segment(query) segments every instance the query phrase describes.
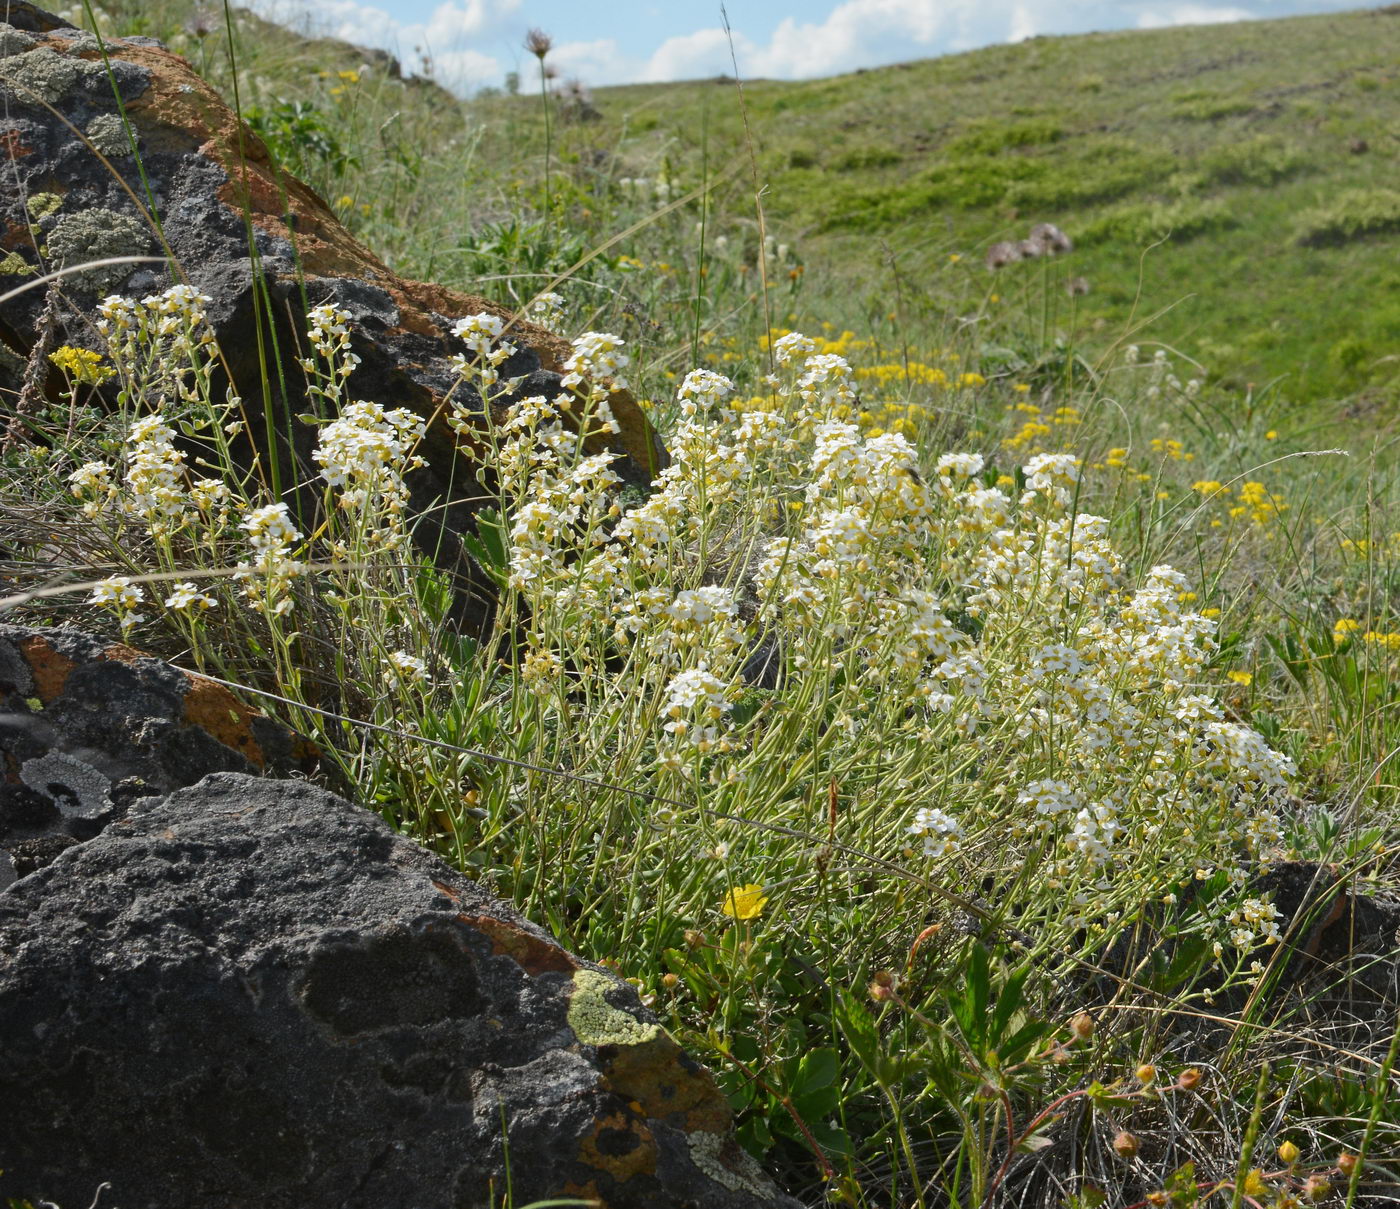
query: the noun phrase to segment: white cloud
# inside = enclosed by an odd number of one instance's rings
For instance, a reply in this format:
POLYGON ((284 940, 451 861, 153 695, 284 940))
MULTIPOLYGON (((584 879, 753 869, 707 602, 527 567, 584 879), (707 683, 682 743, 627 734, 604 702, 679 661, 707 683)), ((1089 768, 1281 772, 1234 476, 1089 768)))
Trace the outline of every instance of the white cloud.
MULTIPOLYGON (((668 38, 652 55, 643 70, 641 78, 648 82, 662 82, 732 73, 733 65, 728 36, 722 28, 708 28, 682 36, 668 38)), ((738 56, 740 71, 746 75, 759 74, 750 70, 749 64, 758 49, 742 34, 734 33, 734 54, 738 56)))
POLYGON ((1013 6, 1007 40, 1011 42, 1019 42, 1035 36, 1037 32, 1037 25, 1034 16, 1026 4, 1017 3, 1013 6))
POLYGON ((444 0, 425 22, 402 23, 382 8, 352 0, 250 0, 248 6, 265 18, 313 35, 331 37, 361 45, 386 49, 395 54, 409 72, 417 70, 422 54, 431 57, 436 77, 447 86, 466 92, 485 84, 501 84, 506 68, 498 59, 470 44, 498 34, 519 34, 521 0, 444 0))
MULTIPOLYGON (((551 53, 548 61, 555 66, 563 77, 574 77, 589 85, 618 82, 629 82, 638 78, 642 66, 622 53, 615 38, 603 38, 589 41, 568 42, 557 45, 551 53)), ((538 74, 527 69, 531 85, 538 87, 538 74)))
POLYGON ((1148 29, 1184 25, 1214 24, 1248 20, 1259 15, 1248 10, 1235 7, 1221 8, 1195 4, 1181 4, 1165 9, 1148 9, 1138 14, 1137 23, 1139 28, 1148 29))

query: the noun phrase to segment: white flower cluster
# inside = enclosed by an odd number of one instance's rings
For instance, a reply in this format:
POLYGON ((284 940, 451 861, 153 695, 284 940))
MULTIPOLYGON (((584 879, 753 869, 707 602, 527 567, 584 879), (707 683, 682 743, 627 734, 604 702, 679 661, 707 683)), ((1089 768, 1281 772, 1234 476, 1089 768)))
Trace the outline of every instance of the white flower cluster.
POLYGON ((547 291, 538 295, 530 302, 526 313, 532 322, 550 331, 556 331, 562 326, 565 315, 565 300, 559 293, 547 291))
POLYGON ((921 838, 923 854, 929 857, 953 855, 959 850, 962 827, 956 818, 936 807, 922 807, 917 810, 913 821, 907 830, 908 834, 921 838))
POLYGON ((256 508, 239 524, 254 550, 253 560, 238 563, 239 579, 252 580, 243 591, 252 610, 278 616, 288 613, 293 605, 290 589, 292 580, 306 573, 306 565, 293 557, 293 546, 303 538, 290 519, 287 504, 279 503, 256 508))
MULTIPOLYGON (((361 553, 367 549, 398 550, 408 541, 404 515, 409 493, 402 475, 425 464, 423 457, 411 452, 426 431, 423 419, 407 409, 386 410, 377 403, 357 401, 344 405, 338 418, 322 428, 319 444, 313 456, 327 485, 337 490, 337 507, 356 513, 352 540, 361 553)), ((348 541, 333 542, 332 551, 339 558, 352 557, 348 541)))

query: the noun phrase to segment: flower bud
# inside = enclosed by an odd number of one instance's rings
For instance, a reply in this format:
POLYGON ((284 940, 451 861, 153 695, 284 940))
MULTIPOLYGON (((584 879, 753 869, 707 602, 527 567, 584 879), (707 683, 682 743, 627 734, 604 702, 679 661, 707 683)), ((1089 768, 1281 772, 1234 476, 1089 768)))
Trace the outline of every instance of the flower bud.
POLYGON ((1302 1192, 1305 1199, 1311 1202, 1321 1201, 1331 1193, 1331 1183, 1321 1174, 1313 1174, 1305 1181, 1302 1192))
POLYGON ((668 991, 674 991, 680 984, 680 978, 674 973, 668 972, 662 976, 660 981, 663 988, 668 991))
POLYGON ((1202 1078, 1202 1072, 1197 1068, 1192 1067, 1182 1071, 1177 1080, 1177 1087, 1183 1090, 1194 1090, 1199 1084, 1202 1078))
POLYGON ((1135 1072, 1135 1076, 1140 1083, 1145 1086, 1151 1086, 1155 1081, 1157 1074, 1157 1068, 1148 1062, 1139 1066, 1135 1072))
POLYGON ((1343 1151, 1337 1161, 1337 1168, 1342 1175, 1350 1179, 1361 1165, 1361 1161, 1358 1155, 1343 1151))
POLYGON ((688 948, 693 949, 699 948, 707 942, 704 933, 700 931, 692 929, 687 929, 684 933, 684 940, 688 948))
POLYGON ((1121 1158, 1127 1160, 1131 1159, 1137 1155, 1140 1144, 1139 1139, 1134 1135, 1126 1131, 1120 1131, 1113 1140, 1112 1147, 1115 1153, 1121 1158))
POLYGON ((1278 1148, 1278 1157, 1286 1164, 1291 1165, 1297 1162, 1300 1155, 1300 1151, 1298 1147, 1290 1141, 1285 1141, 1278 1148))
POLYGON ((885 1002, 894 999, 898 980, 896 974, 889 970, 881 970, 876 973, 869 985, 868 990, 871 998, 877 1002, 885 1002))
POLYGON ((1170 1200, 1169 1195, 1164 1191, 1160 1190, 1148 1194, 1145 1199, 1148 1204, 1154 1207, 1164 1207, 1170 1205, 1170 1200))

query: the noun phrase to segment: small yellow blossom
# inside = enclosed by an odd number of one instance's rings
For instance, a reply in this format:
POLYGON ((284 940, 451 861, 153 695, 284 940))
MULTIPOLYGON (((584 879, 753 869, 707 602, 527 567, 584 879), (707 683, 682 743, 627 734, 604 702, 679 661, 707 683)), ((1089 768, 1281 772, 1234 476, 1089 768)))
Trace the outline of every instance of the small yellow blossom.
POLYGON ((1252 673, 1241 670, 1232 670, 1227 673, 1227 678, 1231 681, 1235 683, 1246 687, 1252 684, 1252 673))
POLYGON ((769 899, 763 894, 763 887, 758 884, 749 884, 744 886, 732 889, 728 893, 721 908, 723 914, 735 919, 745 921, 756 919, 761 915, 769 899))

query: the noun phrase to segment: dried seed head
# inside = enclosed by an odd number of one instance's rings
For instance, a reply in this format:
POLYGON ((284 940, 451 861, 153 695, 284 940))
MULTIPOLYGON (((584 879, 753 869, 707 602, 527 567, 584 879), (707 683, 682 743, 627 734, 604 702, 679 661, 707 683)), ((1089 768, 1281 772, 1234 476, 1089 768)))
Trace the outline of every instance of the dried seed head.
POLYGON ((1134 1135, 1126 1131, 1120 1131, 1113 1139, 1112 1148, 1119 1157, 1125 1160, 1130 1160, 1137 1155, 1140 1145, 1139 1139, 1134 1135))
POLYGON ((527 51, 542 61, 552 48, 552 38, 543 30, 536 26, 528 30, 524 42, 524 46, 527 51))
POLYGON ((1080 1012, 1070 1022, 1070 1030, 1074 1041, 1086 1041, 1092 1039, 1095 1028, 1095 1021, 1087 1012, 1080 1012))

